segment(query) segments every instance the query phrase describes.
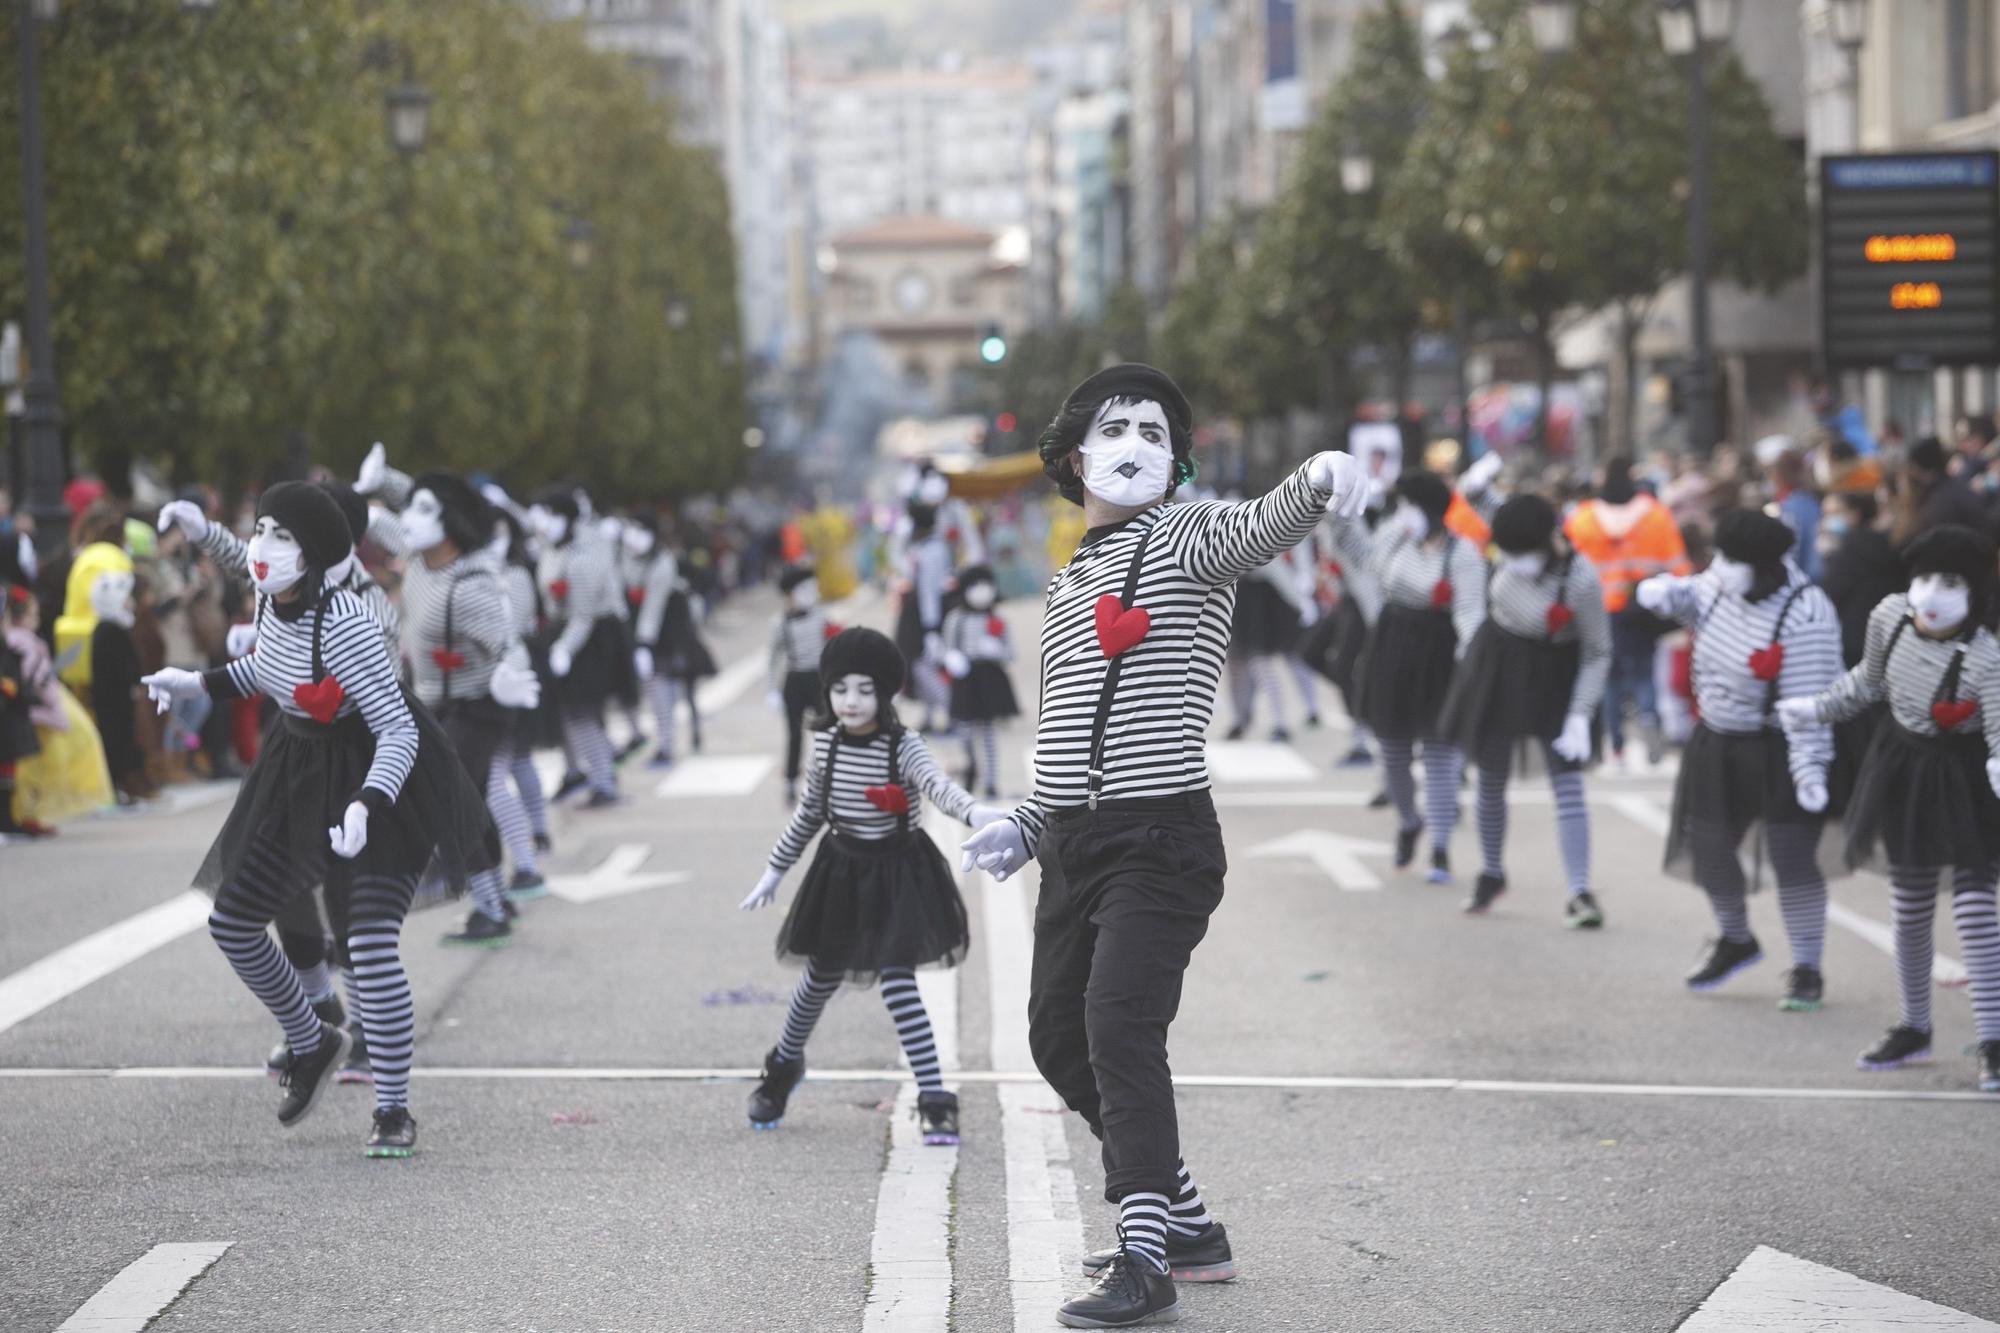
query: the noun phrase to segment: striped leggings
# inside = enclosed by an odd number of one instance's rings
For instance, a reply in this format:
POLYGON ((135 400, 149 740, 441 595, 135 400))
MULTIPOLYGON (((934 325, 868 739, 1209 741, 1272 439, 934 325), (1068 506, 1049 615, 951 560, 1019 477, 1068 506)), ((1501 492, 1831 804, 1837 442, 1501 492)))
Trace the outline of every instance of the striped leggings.
MULTIPOLYGON (((240 871, 218 891, 209 919, 210 933, 244 984, 277 1018, 293 1051, 310 1051, 318 1045, 322 1032, 296 972, 271 940, 267 928, 287 901, 308 892, 329 868, 330 852, 318 854, 304 863, 290 862, 277 838, 265 836, 251 846, 240 871)), ((405 1105, 414 1038, 414 1004, 399 952, 400 930, 415 893, 416 876, 356 875, 348 889, 344 930, 358 1020, 367 1039, 379 1109, 405 1105)))
MULTIPOLYGON (((485 791, 486 803, 517 872, 535 873, 538 869, 530 820, 522 798, 516 793, 509 780, 519 771, 510 746, 504 745, 494 753, 487 777, 485 791)), ((538 782, 534 789, 537 802, 540 796, 538 782)))
MULTIPOLYGON (((1780 908, 1795 965, 1820 966, 1826 927, 1828 896, 1825 879, 1816 859, 1820 828, 1816 825, 1770 823, 1764 829, 1775 874, 1780 908)), ((1739 943, 1751 940, 1744 873, 1738 855, 1741 833, 1731 838, 1714 831, 1693 830, 1690 834, 1695 879, 1707 896, 1723 938, 1739 943)))
POLYGON ((564 714, 562 721, 566 749, 575 765, 586 775, 592 794, 611 796, 616 795, 615 764, 613 749, 600 714, 564 714))
MULTIPOLYGON (((1254 719, 1256 700, 1261 695, 1269 705, 1274 729, 1286 729, 1286 708, 1279 684, 1278 657, 1270 654, 1244 654, 1230 659, 1228 666, 1233 725, 1247 729, 1254 719)), ((1309 711, 1312 703, 1308 695, 1309 711)))
POLYGON ((999 779, 999 756, 996 724, 991 720, 962 722, 960 726, 964 729, 968 761, 974 766, 979 784, 990 794, 997 791, 999 779))
POLYGON ((659 753, 671 757, 674 751, 676 722, 677 682, 671 678, 657 673, 645 681, 645 693, 654 722, 656 747, 659 753))
MULTIPOLYGON (((1505 879, 1504 853, 1508 816, 1506 797, 1513 746, 1503 738, 1484 741, 1473 759, 1478 768, 1476 818, 1485 874, 1505 879)), ((1590 823, 1581 770, 1558 771, 1561 760, 1544 746, 1555 803, 1557 840, 1571 897, 1590 891, 1590 823)))
MULTIPOLYGON (((1952 869, 1952 911, 1970 980, 1971 999, 1979 1041, 2000 1040, 2000 915, 1996 914, 1996 875, 2000 875, 2000 865, 1952 869)), ((1932 974, 1934 954, 1934 921, 1940 869, 1891 867, 1893 923, 1903 1025, 1929 1031, 1932 1027, 1932 974)))
MULTIPOLYGON (((939 1059, 933 1031, 911 968, 884 969, 879 987, 918 1087, 926 1092, 943 1089, 939 1059)), ((806 1044, 829 999, 839 990, 845 974, 838 970, 823 971, 809 962, 793 993, 777 1049, 780 1059, 793 1060, 802 1058, 806 1044)))
POLYGON ((1377 737, 1386 785, 1399 816, 1399 827, 1406 832, 1427 824, 1432 848, 1436 850, 1448 850, 1452 829, 1458 817, 1458 790, 1464 756, 1459 747, 1428 739, 1423 742, 1425 813, 1418 812, 1412 767, 1414 742, 1409 738, 1377 737))
POLYGON ((535 837, 546 838, 548 834, 546 801, 539 774, 534 765, 532 752, 525 747, 512 753, 510 759, 510 776, 535 837))

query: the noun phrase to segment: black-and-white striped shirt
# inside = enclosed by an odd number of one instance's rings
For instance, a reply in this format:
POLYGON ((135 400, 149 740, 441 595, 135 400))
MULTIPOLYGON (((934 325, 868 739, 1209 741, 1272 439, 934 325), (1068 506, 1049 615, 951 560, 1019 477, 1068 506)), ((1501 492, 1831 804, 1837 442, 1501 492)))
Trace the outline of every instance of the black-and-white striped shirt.
POLYGON ((420 555, 407 562, 402 590, 404 602, 404 656, 409 664, 413 690, 422 701, 433 706, 447 699, 464 701, 480 699, 489 694, 493 672, 518 643, 514 610, 509 604, 492 557, 482 553, 462 556, 443 568, 432 570, 420 555), (440 654, 456 654, 454 664, 440 654))
POLYGON ((1371 568, 1379 582, 1385 604, 1416 610, 1442 610, 1435 600, 1441 582, 1449 582, 1449 608, 1457 639, 1457 651, 1462 655, 1485 617, 1488 565, 1473 543, 1450 533, 1434 540, 1416 541, 1400 524, 1390 523, 1375 531, 1371 568))
POLYGON ((937 630, 942 623, 944 598, 953 568, 951 547, 942 535, 935 532, 913 543, 908 554, 911 595, 915 598, 922 627, 926 633, 937 630))
POLYGON ((828 624, 822 611, 816 607, 805 610, 782 612, 775 619, 769 650, 767 682, 771 690, 780 689, 788 672, 818 673, 820 659, 828 639, 828 624))
POLYGON ((1094 608, 1102 595, 1121 595, 1135 550, 1146 547, 1133 606, 1146 609, 1151 625, 1145 637, 1122 654, 1124 662, 1106 733, 1100 796, 1109 800, 1161 797, 1208 787, 1204 745, 1230 635, 1236 580, 1304 540, 1321 520, 1331 496, 1309 483, 1304 465, 1263 498, 1243 504, 1208 502, 1156 506, 1123 524, 1087 533, 1083 545, 1049 583, 1041 644, 1042 665, 1034 795, 1011 815, 1032 852, 1049 811, 1087 803, 1093 722, 1109 667, 1095 631, 1094 608))
POLYGON ((830 823, 842 835, 873 841, 893 836, 903 828, 918 829, 922 815, 922 798, 926 796, 951 818, 970 824, 975 798, 946 775, 915 731, 902 728, 896 734, 897 777, 907 803, 907 823, 896 813, 869 800, 867 789, 889 786, 890 738, 880 729, 866 737, 852 737, 836 726, 813 733, 810 765, 801 799, 769 858, 769 868, 783 873, 797 862, 822 826, 830 823))
MULTIPOLYGON (((381 633, 385 648, 393 662, 397 656, 400 618, 395 602, 368 574, 357 557, 350 555, 345 568, 329 572, 330 581, 336 586, 354 595, 381 633)), ((222 525, 211 522, 199 544, 222 572, 248 580, 247 544, 222 525)))
POLYGON ((336 719, 360 713, 376 741, 366 784, 393 803, 416 758, 420 737, 377 627, 353 593, 335 590, 317 615, 310 609, 296 619, 286 619, 260 594, 257 649, 203 675, 205 685, 215 697, 247 697, 259 691, 271 697, 282 711, 300 718, 311 716, 294 697, 296 687, 313 685, 312 652, 314 628, 318 621, 324 674, 339 683, 341 694, 336 719))
MULTIPOLYGON (((1704 727, 1726 734, 1748 734, 1777 726, 1770 683, 1754 675, 1750 656, 1767 650, 1776 638, 1781 611, 1784 619, 1775 694, 1778 699, 1820 694, 1843 673, 1838 617, 1829 599, 1787 560, 1788 583, 1754 603, 1723 592, 1711 574, 1667 579, 1667 599, 1658 614, 1695 629, 1692 670, 1696 701, 1704 727)), ((1831 731, 1824 725, 1788 731, 1789 766, 1795 782, 1823 782, 1834 752, 1831 731)))
POLYGON ((640 583, 642 594, 635 630, 636 641, 641 645, 650 646, 657 644, 664 624, 665 610, 679 581, 677 560, 669 551, 661 550, 654 553, 642 572, 640 583))
POLYGON ((571 524, 570 540, 543 553, 537 577, 551 618, 562 626, 557 642, 573 657, 581 652, 598 620, 622 615, 623 593, 612 548, 594 531, 592 523, 581 519, 571 524))
POLYGON ((524 640, 533 637, 539 630, 539 606, 534 573, 525 567, 509 561, 502 568, 501 579, 513 618, 517 635, 524 640))
POLYGON ((1863 659, 1818 697, 1820 720, 1830 723, 1844 721, 1885 700, 1895 721, 1918 735, 1937 735, 1942 730, 1932 712, 1933 704, 1947 699, 1942 687, 1954 657, 1963 653, 1955 700, 1975 703, 1975 711, 1951 729, 1953 735, 1970 735, 1983 730, 1990 754, 2000 754, 2000 646, 1986 628, 1977 628, 1970 638, 1933 639, 1919 632, 1911 620, 1907 594, 1896 593, 1877 604, 1868 621, 1863 659))
POLYGON ((1562 561, 1551 559, 1541 574, 1529 579, 1513 572, 1503 562, 1495 568, 1488 589, 1488 616, 1496 628, 1528 640, 1579 644, 1579 666, 1568 709, 1570 715, 1593 716, 1601 703, 1611 658, 1609 619, 1603 604, 1601 580, 1596 567, 1582 555, 1569 556, 1566 577, 1562 561), (1566 623, 1550 634, 1550 615, 1560 593, 1569 614, 1566 623))
POLYGON ((972 661, 988 660, 1010 662, 1013 655, 1011 636, 1006 621, 994 610, 978 611, 968 607, 960 607, 946 614, 941 634, 946 651, 956 650, 972 661))

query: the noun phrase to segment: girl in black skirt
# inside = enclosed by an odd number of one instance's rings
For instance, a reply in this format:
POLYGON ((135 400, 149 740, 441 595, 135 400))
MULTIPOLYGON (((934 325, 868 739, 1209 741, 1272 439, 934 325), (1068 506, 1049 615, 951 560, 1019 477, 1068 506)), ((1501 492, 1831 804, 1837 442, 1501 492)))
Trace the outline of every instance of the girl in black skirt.
POLYGON ((983 780, 985 797, 997 798, 999 768, 996 724, 1020 715, 1008 668, 1014 654, 1007 622, 996 612, 997 589, 991 567, 973 564, 960 572, 957 582, 961 605, 946 614, 942 630, 944 666, 951 679, 951 718, 966 740, 969 772, 965 784, 969 789, 976 779, 983 780))
POLYGON ((529 510, 544 545, 537 580, 554 633, 548 657, 568 755, 582 772, 566 778, 555 799, 586 785, 591 789, 585 809, 600 809, 618 804, 614 755, 604 722, 605 705, 634 670, 622 627, 623 595, 614 552, 592 521, 584 518, 577 491, 558 486, 545 489, 529 510))
POLYGON ((655 671, 661 678, 677 683, 679 696, 685 701, 690 723, 690 749, 699 754, 703 746, 697 687, 700 681, 717 675, 718 665, 702 635, 688 579, 678 571, 686 569, 686 561, 678 561, 676 577, 666 595, 658 636, 653 645, 655 671))
POLYGON ((1507 887, 1502 861, 1507 821, 1506 790, 1511 763, 1522 745, 1540 750, 1554 794, 1558 840, 1569 886, 1564 923, 1573 928, 1600 928, 1604 917, 1590 890, 1590 827, 1581 771, 1592 750, 1592 723, 1602 696, 1611 656, 1610 633, 1597 569, 1559 540, 1556 510, 1538 495, 1519 495, 1505 502, 1495 515, 1491 531, 1500 556, 1487 593, 1487 615, 1460 664, 1439 725, 1440 733, 1471 755, 1479 773, 1476 813, 1484 864, 1465 910, 1482 914, 1507 887))
POLYGON ((1913 576, 1909 591, 1886 597, 1869 617, 1862 660, 1825 691, 1780 702, 1779 713, 1789 729, 1835 724, 1887 704, 1847 805, 1845 828, 1849 866, 1884 865, 1891 880, 1896 959, 1901 991, 1901 1021, 1857 1061, 1866 1071, 1890 1070, 1930 1055, 1934 916, 1939 888, 1947 885, 1968 971, 1979 1044, 1980 1090, 2000 1093, 2000 917, 1996 917, 1995 877, 2000 875, 2000 726, 2000 647, 1981 623, 1993 607, 1995 551, 1987 537, 1949 524, 1928 531, 1911 544, 1904 556, 1913 576))
POLYGON ((1381 588, 1383 605, 1370 637, 1361 673, 1360 712, 1379 742, 1389 793, 1399 816, 1395 863, 1399 869, 1410 865, 1426 821, 1418 809, 1411 771, 1414 743, 1423 742, 1426 796, 1432 852, 1431 883, 1449 883, 1449 838, 1456 816, 1462 753, 1437 727, 1459 654, 1469 645, 1485 616, 1487 565, 1479 550, 1443 525, 1452 494, 1444 480, 1429 472, 1411 472, 1397 482, 1398 505, 1373 536, 1372 568, 1381 588))
POLYGON ((175 697, 242 698, 259 691, 273 698, 281 712, 194 882, 215 897, 209 930, 242 980, 283 1024, 293 1057, 284 1075, 279 1123, 292 1127, 308 1114, 350 1049, 351 1037, 314 1014, 295 971, 266 931, 281 907, 325 878, 329 912, 346 937, 374 1071, 377 1108, 368 1156, 408 1156, 416 1126, 407 1109, 408 1074, 414 1034, 413 1003, 398 949, 401 926, 427 864, 461 893, 470 875, 498 863, 498 846, 477 788, 468 780, 440 724, 401 690, 376 625, 351 593, 326 587, 326 571, 345 557, 353 542, 339 508, 328 494, 306 483, 279 483, 262 494, 247 563, 257 591, 257 651, 204 673, 169 668, 144 679, 149 693, 163 710, 175 697))
POLYGON ((928 795, 947 815, 978 828, 1006 813, 980 806, 942 772, 920 737, 899 722, 890 701, 903 680, 904 658, 887 636, 855 627, 828 641, 821 658, 822 706, 834 721, 816 733, 805 792, 744 910, 771 904, 781 877, 797 860, 822 824, 829 826, 777 938, 779 958, 804 963, 779 1043, 766 1057, 762 1081, 750 1099, 749 1117, 754 1129, 773 1129, 782 1118, 789 1095, 804 1074, 804 1046, 824 1006, 844 980, 880 987, 920 1090, 918 1106, 927 1145, 958 1142, 957 1098, 944 1089, 934 1039, 913 975, 917 967, 957 965, 969 944, 966 912, 951 870, 920 825, 922 795, 928 795))

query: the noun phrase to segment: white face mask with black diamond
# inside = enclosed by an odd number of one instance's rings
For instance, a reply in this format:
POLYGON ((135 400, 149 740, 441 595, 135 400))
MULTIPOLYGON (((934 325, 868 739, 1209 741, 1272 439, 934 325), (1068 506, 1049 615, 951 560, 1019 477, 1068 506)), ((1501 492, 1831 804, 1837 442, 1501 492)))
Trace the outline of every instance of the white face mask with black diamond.
POLYGON ((1080 447, 1083 459, 1083 482, 1088 492, 1111 504, 1123 507, 1143 506, 1163 498, 1170 484, 1174 461, 1168 424, 1162 407, 1154 401, 1120 402, 1113 400, 1102 407, 1080 447))

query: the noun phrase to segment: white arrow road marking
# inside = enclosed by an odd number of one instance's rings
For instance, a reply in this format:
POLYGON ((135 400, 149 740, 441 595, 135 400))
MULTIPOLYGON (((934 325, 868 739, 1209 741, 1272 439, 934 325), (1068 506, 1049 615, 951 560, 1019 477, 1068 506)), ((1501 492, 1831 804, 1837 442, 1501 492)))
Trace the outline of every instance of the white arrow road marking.
POLYGON ((1840 1270, 1804 1260, 1767 1246, 1758 1246, 1727 1280, 1679 1327, 1679 1333, 1871 1333, 1892 1329, 1902 1333, 2000 1333, 2000 1325, 1863 1280, 1840 1270))
POLYGON ((1357 839, 1323 830, 1302 830, 1249 849, 1248 855, 1255 859, 1294 858, 1310 859, 1344 891, 1368 891, 1382 889, 1383 881, 1360 860, 1361 855, 1391 856, 1393 850, 1389 845, 1364 839, 1357 839))
POLYGON ((0 1033, 97 980, 206 923, 211 901, 198 892, 189 891, 78 941, 0 980, 0 1033))
POLYGON ((1215 781, 1227 783, 1270 782, 1279 783, 1299 783, 1316 781, 1322 776, 1314 765, 1289 745, 1274 742, 1216 741, 1206 746, 1206 763, 1211 776, 1215 781))
POLYGON ((607 898, 683 882, 689 878, 688 873, 679 871, 640 873, 640 869, 652 855, 652 846, 643 843, 619 844, 595 869, 580 875, 549 875, 547 884, 553 894, 575 903, 588 903, 607 898))
POLYGON ((233 1245, 232 1241, 160 1244, 121 1271, 57 1329, 55 1333, 139 1333, 233 1245))
POLYGON ((655 795, 663 797, 716 797, 735 798, 745 796, 756 790, 775 765, 769 755, 704 755, 682 758, 655 788, 655 795))

